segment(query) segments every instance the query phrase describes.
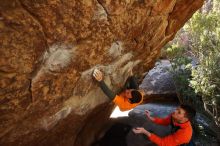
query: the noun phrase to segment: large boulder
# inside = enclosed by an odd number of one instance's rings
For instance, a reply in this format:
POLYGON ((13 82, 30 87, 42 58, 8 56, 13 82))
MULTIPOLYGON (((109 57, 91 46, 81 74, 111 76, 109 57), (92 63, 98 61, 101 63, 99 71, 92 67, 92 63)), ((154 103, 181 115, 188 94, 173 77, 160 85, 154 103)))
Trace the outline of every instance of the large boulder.
POLYGON ((134 68, 135 72, 140 74, 152 68, 160 52, 161 47, 174 37, 176 33, 192 15, 194 12, 202 6, 204 0, 116 0, 0 0, 0 145, 30 145, 69 145, 80 146, 89 145, 96 138, 96 134, 100 132, 104 126, 112 110, 113 106, 100 90, 96 83, 92 79, 91 74, 94 68, 98 67, 105 73, 105 80, 112 90, 117 90, 127 77, 129 68, 134 68))
POLYGON ((159 61, 155 63, 155 67, 148 72, 144 78, 142 84, 141 82, 140 88, 144 90, 145 95, 146 99, 145 98, 146 102, 148 102, 154 100, 173 101, 177 101, 178 99, 176 93, 176 89, 175 87, 172 73, 170 71, 172 68, 171 64, 169 60, 159 60, 159 61))

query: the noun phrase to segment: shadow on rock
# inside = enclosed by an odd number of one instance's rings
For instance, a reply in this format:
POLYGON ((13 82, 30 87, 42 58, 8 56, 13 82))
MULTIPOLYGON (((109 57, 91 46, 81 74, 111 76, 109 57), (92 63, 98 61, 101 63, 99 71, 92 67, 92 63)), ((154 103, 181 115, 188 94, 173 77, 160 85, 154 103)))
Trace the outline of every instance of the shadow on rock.
POLYGON ((98 141, 91 145, 94 146, 127 146, 126 141, 126 137, 129 132, 130 131, 132 127, 129 125, 121 123, 117 123, 113 125, 106 133, 103 138, 102 138, 98 141))

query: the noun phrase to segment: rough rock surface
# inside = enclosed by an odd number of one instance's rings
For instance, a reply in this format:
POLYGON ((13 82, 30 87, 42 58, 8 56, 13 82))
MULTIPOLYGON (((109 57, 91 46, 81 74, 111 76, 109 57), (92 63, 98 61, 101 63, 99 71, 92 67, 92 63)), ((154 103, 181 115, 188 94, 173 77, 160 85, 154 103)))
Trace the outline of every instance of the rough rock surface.
POLYGON ((173 38, 176 33, 192 15, 197 9, 201 7, 203 0, 77 0, 0 0, 0 144, 5 146, 10 145, 71 145, 78 146, 89 145, 96 137, 96 133, 103 128, 104 124, 111 112, 113 106, 103 94, 91 77, 91 72, 95 67, 99 67, 104 73, 106 77, 105 80, 110 87, 115 90, 123 83, 128 75, 129 68, 135 68, 134 70, 139 73, 143 73, 152 68, 155 61, 160 52, 160 48, 166 43, 173 38))
POLYGON ((159 60, 159 61, 155 63, 155 67, 148 72, 144 78, 142 84, 141 82, 140 88, 144 90, 146 100, 148 101, 151 100, 173 100, 177 100, 176 90, 175 87, 172 75, 169 70, 171 69, 171 65, 169 60, 159 60))
POLYGON ((150 95, 151 94, 164 94, 175 93, 175 89, 174 82, 173 83, 171 72, 170 74, 169 69, 171 69, 171 65, 169 60, 161 60, 155 63, 155 67, 148 72, 144 79, 142 84, 139 86, 144 89, 145 93, 146 94, 150 95))

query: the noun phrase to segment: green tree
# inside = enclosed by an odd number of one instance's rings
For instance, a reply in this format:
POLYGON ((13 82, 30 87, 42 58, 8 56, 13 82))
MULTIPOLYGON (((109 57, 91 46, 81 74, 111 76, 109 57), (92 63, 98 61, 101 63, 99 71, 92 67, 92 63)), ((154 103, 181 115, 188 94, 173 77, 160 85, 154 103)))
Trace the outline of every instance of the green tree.
POLYGON ((187 97, 193 100, 197 100, 197 99, 193 92, 200 96, 201 96, 204 103, 205 109, 207 111, 215 118, 217 124, 220 124, 220 117, 219 112, 220 108, 220 0, 213 0, 212 9, 208 10, 203 10, 196 12, 190 20, 189 20, 180 33, 179 37, 175 40, 173 45, 167 49, 167 53, 172 56, 171 59, 174 69, 174 73, 180 73, 175 75, 176 77, 174 78, 179 85, 179 91, 182 97, 183 98, 187 97), (188 55, 197 59, 197 63, 196 67, 190 69, 185 67, 184 71, 179 70, 176 72, 177 68, 184 65, 186 66, 190 61, 186 59, 188 55), (182 45, 178 45, 181 43, 181 35, 185 35, 188 39, 186 44, 182 45), (191 89, 189 85, 192 87, 191 89))
POLYGON ((198 58, 199 62, 198 66, 192 70, 192 74, 193 78, 192 77, 191 85, 195 90, 197 94, 201 95, 205 105, 205 109, 215 118, 217 124, 219 124, 220 122, 218 111, 220 103, 220 18, 220 13, 215 11, 219 9, 214 9, 207 14, 200 13, 196 13, 193 18, 190 22, 187 27, 186 27, 191 34, 193 39, 192 43, 192 49, 197 58, 198 58))

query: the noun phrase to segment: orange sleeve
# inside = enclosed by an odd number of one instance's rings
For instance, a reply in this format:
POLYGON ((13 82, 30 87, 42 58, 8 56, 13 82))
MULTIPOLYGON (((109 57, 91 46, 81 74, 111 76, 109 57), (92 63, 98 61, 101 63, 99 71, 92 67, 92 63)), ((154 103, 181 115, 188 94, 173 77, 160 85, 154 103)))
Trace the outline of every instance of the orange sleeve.
POLYGON ((187 143, 190 141, 192 135, 192 131, 188 131, 180 129, 175 133, 162 138, 154 134, 151 134, 151 136, 149 138, 151 141, 160 146, 175 146, 187 143))
POLYGON ((166 126, 170 124, 171 120, 171 115, 167 116, 169 117, 163 118, 157 118, 156 116, 153 122, 160 125, 165 125, 166 126))
POLYGON ((118 106, 121 112, 122 111, 126 111, 131 109, 137 106, 137 104, 130 104, 127 100, 122 97, 118 95, 117 94, 113 101, 117 106, 118 104, 118 106))
POLYGON ((113 101, 116 105, 117 103, 117 105, 122 103, 123 102, 123 98, 117 95, 116 95, 113 101))

